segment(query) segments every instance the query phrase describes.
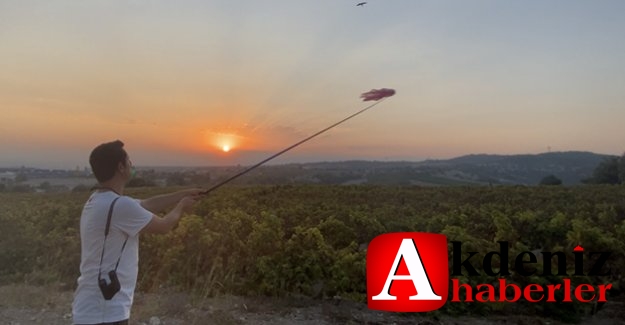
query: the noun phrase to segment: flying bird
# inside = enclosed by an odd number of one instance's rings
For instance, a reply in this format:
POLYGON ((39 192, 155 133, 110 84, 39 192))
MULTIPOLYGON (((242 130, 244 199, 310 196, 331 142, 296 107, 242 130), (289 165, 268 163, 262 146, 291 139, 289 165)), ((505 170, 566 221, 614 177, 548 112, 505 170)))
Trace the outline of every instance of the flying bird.
POLYGON ((368 2, 361 2, 356 5, 357 6, 363 6, 368 2))

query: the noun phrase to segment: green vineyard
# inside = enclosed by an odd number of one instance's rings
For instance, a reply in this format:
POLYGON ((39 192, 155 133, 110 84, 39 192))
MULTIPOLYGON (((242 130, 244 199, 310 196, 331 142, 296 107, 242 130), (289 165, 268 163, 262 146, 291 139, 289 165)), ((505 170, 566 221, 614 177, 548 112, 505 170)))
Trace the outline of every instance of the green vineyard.
MULTIPOLYGON (((477 252, 482 256, 487 252, 500 250, 499 241, 509 241, 510 264, 520 252, 538 250, 570 252, 567 268, 573 269, 573 247, 581 244, 587 251, 612 252, 605 267, 611 271, 608 276, 570 276, 572 282, 595 284, 612 283, 607 299, 623 299, 625 260, 625 186, 530 187, 437 187, 333 186, 266 186, 232 187, 221 189, 197 204, 194 213, 183 218, 175 230, 165 235, 144 235, 141 240, 139 290, 147 292, 163 287, 193 293, 197 298, 223 294, 284 296, 301 295, 322 299, 333 298, 366 301, 365 261, 367 244, 380 233, 408 231, 443 233, 452 241, 462 241, 463 250, 477 252)), ((0 284, 15 283, 43 284, 65 283, 70 290, 74 288, 80 260, 79 219, 81 210, 89 192, 49 194, 0 193, 0 284)), ((576 321, 596 308, 596 304, 576 302, 532 304, 520 301, 514 304, 498 303, 448 303, 436 313, 482 315, 524 313, 534 313, 566 321, 576 321)), ((521 276, 514 273, 506 278, 507 283, 559 283, 560 277, 521 276)), ((497 283, 498 277, 483 275, 457 277, 463 284, 497 283)), ((167 192, 172 188, 128 189, 127 195, 140 198, 167 192)))

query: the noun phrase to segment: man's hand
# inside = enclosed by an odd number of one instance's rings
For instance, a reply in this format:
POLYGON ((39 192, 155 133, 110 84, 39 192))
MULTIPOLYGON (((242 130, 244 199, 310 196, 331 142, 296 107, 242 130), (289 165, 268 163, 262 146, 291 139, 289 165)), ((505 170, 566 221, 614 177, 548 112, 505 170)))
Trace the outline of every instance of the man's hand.
POLYGON ((188 189, 179 191, 182 197, 191 196, 197 196, 201 194, 201 193, 205 191, 205 189, 197 188, 191 188, 193 189, 188 189))
POLYGON ((182 211, 186 213, 190 212, 193 206, 197 201, 200 197, 200 195, 196 193, 197 194, 190 194, 185 196, 179 201, 178 206, 181 210, 182 211))

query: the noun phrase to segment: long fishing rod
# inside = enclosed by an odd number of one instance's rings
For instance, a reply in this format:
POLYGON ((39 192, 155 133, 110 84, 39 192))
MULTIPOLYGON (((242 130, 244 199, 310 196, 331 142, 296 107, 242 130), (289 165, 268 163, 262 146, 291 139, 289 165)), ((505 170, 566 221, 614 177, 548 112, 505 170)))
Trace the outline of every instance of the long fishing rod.
POLYGON ((395 90, 391 89, 383 88, 381 89, 374 89, 361 95, 364 101, 369 101, 374 100, 376 102, 355 113, 304 139, 263 160, 252 166, 236 174, 204 191, 200 193, 205 195, 243 175, 273 159, 302 144, 319 135, 352 118, 366 111, 384 101, 385 98, 395 95, 395 90))

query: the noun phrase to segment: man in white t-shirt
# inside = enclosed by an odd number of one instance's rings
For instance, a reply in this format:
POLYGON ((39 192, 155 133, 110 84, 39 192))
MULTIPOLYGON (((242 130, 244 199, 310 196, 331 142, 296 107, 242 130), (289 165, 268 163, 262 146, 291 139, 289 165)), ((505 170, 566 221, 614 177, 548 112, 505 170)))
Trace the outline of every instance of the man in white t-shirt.
POLYGON ((123 195, 125 185, 133 174, 132 164, 122 142, 120 140, 99 145, 90 154, 90 164, 93 172, 99 183, 98 189, 90 196, 83 209, 80 220, 81 254, 80 275, 73 303, 73 324, 94 324, 123 325, 128 324, 137 278, 139 237, 139 233, 165 233, 174 228, 183 213, 188 212, 200 195, 201 189, 191 189, 157 196, 143 200, 134 199, 123 195), (108 275, 112 270, 117 275, 119 290, 114 288, 115 281, 108 275), (175 207, 163 217, 155 215, 173 206, 175 207), (103 290, 100 283, 104 285, 113 291, 103 290), (105 237, 108 220, 110 229, 105 237), (109 299, 104 298, 107 293, 109 299))

